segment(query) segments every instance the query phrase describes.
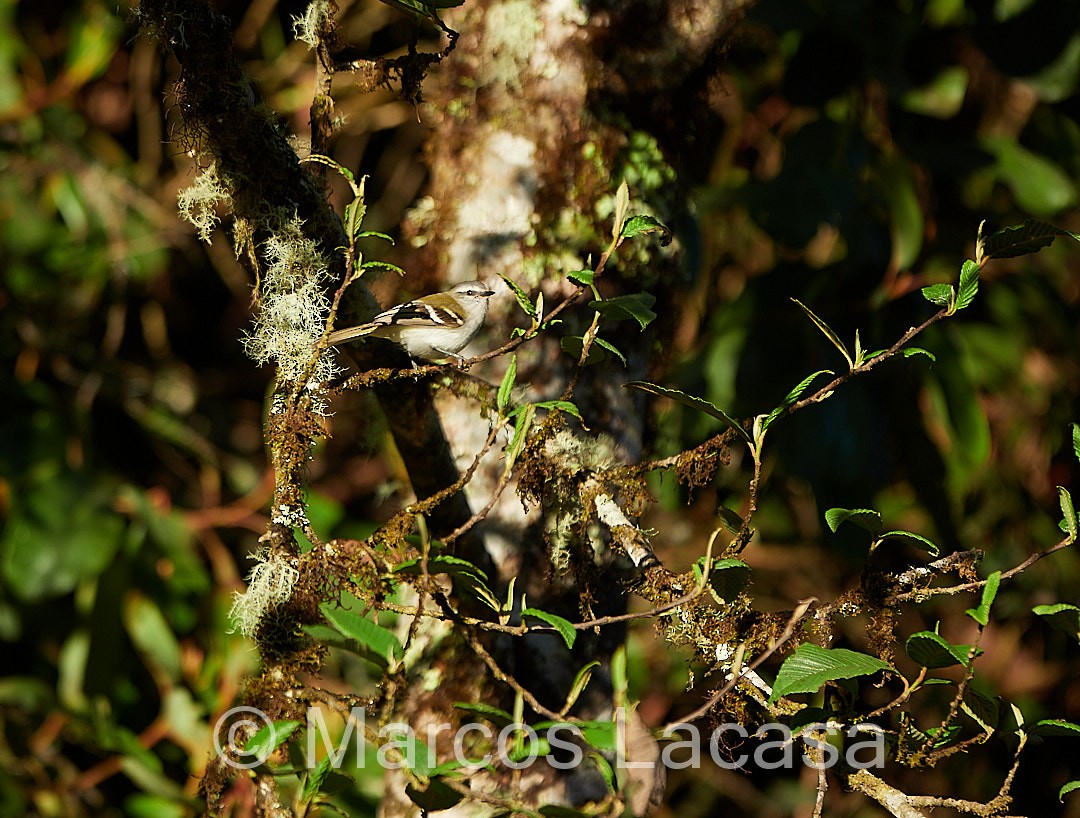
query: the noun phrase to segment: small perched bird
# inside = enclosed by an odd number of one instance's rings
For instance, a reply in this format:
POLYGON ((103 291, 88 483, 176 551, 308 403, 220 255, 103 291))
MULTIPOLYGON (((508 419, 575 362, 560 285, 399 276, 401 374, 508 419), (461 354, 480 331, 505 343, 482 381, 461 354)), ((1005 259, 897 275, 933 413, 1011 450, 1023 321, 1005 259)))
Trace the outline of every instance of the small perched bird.
POLYGON ((489 297, 494 294, 483 282, 474 280, 459 284, 448 291, 430 295, 398 305, 379 314, 369 323, 332 332, 328 339, 332 346, 361 337, 370 336, 388 339, 402 346, 411 358, 429 360, 449 357, 460 360, 459 352, 476 336, 486 317, 489 297))

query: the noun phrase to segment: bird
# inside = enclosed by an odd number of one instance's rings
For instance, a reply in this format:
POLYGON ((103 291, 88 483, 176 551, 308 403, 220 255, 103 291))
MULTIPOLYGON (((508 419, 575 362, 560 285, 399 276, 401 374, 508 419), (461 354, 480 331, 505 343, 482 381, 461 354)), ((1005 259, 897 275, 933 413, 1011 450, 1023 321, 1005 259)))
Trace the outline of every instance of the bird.
POLYGON ((462 282, 447 291, 433 294, 397 305, 379 314, 368 323, 333 331, 328 335, 328 343, 333 346, 367 336, 387 339, 401 346, 412 359, 431 361, 446 358, 461 360, 459 353, 478 333, 486 317, 489 299, 494 293, 481 280, 462 282))

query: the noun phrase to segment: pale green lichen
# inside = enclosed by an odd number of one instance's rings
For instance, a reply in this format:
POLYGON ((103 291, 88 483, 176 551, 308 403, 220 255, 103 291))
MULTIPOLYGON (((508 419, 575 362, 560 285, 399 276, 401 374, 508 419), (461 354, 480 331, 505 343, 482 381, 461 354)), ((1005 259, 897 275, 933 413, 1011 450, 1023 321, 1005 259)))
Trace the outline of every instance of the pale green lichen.
MULTIPOLYGON (((294 215, 285 221, 265 242, 262 249, 268 266, 262 275, 259 300, 260 308, 251 331, 244 338, 245 352, 260 365, 272 362, 278 366, 280 381, 295 381, 308 373, 315 344, 322 334, 329 308, 325 285, 329 277, 328 263, 314 241, 304 235, 302 221, 294 215)), ((322 354, 309 377, 312 384, 320 384, 332 378, 337 370, 331 354, 322 354)))
POLYGON ((253 636, 266 612, 273 607, 287 602, 291 599, 296 582, 299 577, 299 571, 279 553, 268 557, 266 553, 256 554, 257 562, 247 578, 248 588, 244 591, 235 593, 229 616, 236 630, 249 637, 253 636))
POLYGON ((191 186, 180 191, 177 196, 178 207, 181 217, 193 225, 200 239, 207 243, 211 243, 213 232, 220 220, 218 209, 231 209, 232 201, 230 188, 217 172, 216 164, 210 163, 196 178, 191 186))
POLYGON ((326 29, 327 24, 331 17, 332 12, 330 4, 327 0, 313 0, 307 7, 303 15, 292 17, 294 35, 298 41, 304 42, 311 49, 316 48, 322 32, 326 29))

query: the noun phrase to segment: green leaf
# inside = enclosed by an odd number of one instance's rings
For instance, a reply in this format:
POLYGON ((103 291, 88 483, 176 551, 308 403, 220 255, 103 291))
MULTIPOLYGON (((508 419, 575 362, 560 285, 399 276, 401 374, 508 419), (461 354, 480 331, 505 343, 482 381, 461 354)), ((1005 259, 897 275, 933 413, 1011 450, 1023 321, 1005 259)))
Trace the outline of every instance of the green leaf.
POLYGON ((985 732, 992 733, 998 728, 1000 721, 1000 703, 995 699, 981 692, 974 687, 969 685, 965 690, 961 706, 962 710, 979 724, 985 732))
POLYGON ((825 519, 831 531, 835 533, 840 525, 847 521, 867 530, 876 538, 881 530, 883 522, 881 514, 874 509, 855 509, 831 508, 826 511, 825 519))
MULTIPOLYGON (((450 554, 429 555, 427 562, 428 574, 445 574, 451 577, 456 588, 463 588, 469 590, 479 599, 490 605, 494 603, 497 607, 494 596, 487 584, 488 578, 485 572, 467 560, 450 554)), ((396 574, 419 576, 423 574, 422 558, 412 558, 396 565, 392 571, 396 574)))
POLYGON ((393 246, 396 242, 391 236, 385 233, 377 231, 365 230, 366 231, 361 231, 356 234, 356 239, 371 238, 378 238, 384 240, 393 246))
POLYGON ((627 366, 627 361, 625 357, 614 345, 602 338, 596 336, 595 340, 595 344, 617 356, 621 361, 624 367, 627 366))
POLYGON ((745 520, 736 511, 722 506, 717 509, 717 516, 722 526, 730 533, 734 535, 741 533, 742 529, 745 524, 745 520))
POLYGON ((1077 515, 1071 495, 1069 491, 1063 487, 1058 486, 1059 501, 1063 517, 1063 521, 1064 529, 1072 539, 1076 539, 1078 532, 1078 524, 1077 515))
POLYGON ((1080 788, 1080 780, 1076 780, 1067 783, 1060 788, 1059 795, 1059 801, 1063 803, 1065 795, 1066 795, 1080 788))
MULTIPOLYGON (((593 336, 593 340, 583 364, 587 366, 595 365, 607 359, 605 351, 613 354, 621 360, 624 367, 628 364, 622 352, 609 342, 597 336, 593 336)), ((581 360, 585 342, 585 338, 581 336, 565 336, 559 340, 561 349, 577 361, 581 360)))
MULTIPOLYGON (((486 581, 488 579, 484 571, 465 559, 447 554, 429 555, 427 562, 427 570, 429 574, 438 574, 443 573, 455 577, 468 575, 486 581)), ((418 576, 423 573, 422 558, 416 557, 402 562, 394 566, 392 572, 418 576)))
POLYGON ((567 277, 571 280, 576 282, 584 286, 590 286, 594 283, 595 273, 592 269, 582 269, 567 273, 567 277))
POLYGON ((301 792, 301 801, 307 805, 321 790, 324 782, 331 770, 333 756, 328 754, 313 768, 309 769, 303 779, 303 786, 301 792))
POLYGON ((777 675, 770 701, 774 702, 781 697, 796 693, 809 693, 818 691, 826 682, 869 675, 882 671, 891 671, 892 667, 878 658, 846 649, 827 649, 808 643, 799 646, 794 653, 785 659, 777 675))
POLYGON ((612 232, 612 236, 617 242, 621 237, 629 206, 629 192, 627 183, 624 178, 618 188, 615 196, 613 225, 612 232))
POLYGON ((1033 733, 1045 737, 1059 737, 1080 738, 1080 725, 1061 719, 1046 719, 1038 721, 1031 731, 1033 733))
POLYGON ((124 601, 123 616, 126 629, 133 643, 142 655, 148 666, 159 671, 166 677, 175 682, 180 682, 182 675, 181 648, 176 636, 159 607, 147 597, 132 590, 124 601))
POLYGON ((997 258, 1010 258, 1035 253, 1048 246, 1059 236, 1069 237, 1080 242, 1080 235, 1036 219, 1028 219, 1021 224, 1003 228, 986 237, 981 235, 982 225, 980 225, 980 234, 977 246, 976 258, 982 264, 985 260, 997 258))
POLYGON ((369 650, 371 659, 377 664, 385 668, 389 666, 391 657, 395 663, 403 660, 404 652, 402 646, 394 633, 363 617, 352 612, 328 603, 323 603, 319 609, 332 627, 342 635, 354 640, 369 650))
POLYGON ((563 711, 566 712, 570 710, 589 684, 593 670, 600 665, 599 661, 593 660, 579 669, 572 684, 563 707, 563 711))
POLYGON ((929 358, 932 362, 936 360, 936 356, 927 350, 919 347, 909 347, 903 349, 902 352, 903 356, 907 358, 923 355, 929 358))
MULTIPOLYGON (((708 578, 709 584, 718 597, 729 603, 735 600, 749 582, 752 570, 748 564, 740 560, 732 558, 714 559, 708 578)), ((705 558, 703 557, 694 563, 693 568, 696 578, 700 579, 704 568, 705 558)))
POLYGON ((1011 188, 1020 209, 1027 213, 1049 216, 1071 206, 1077 200, 1077 191, 1070 176, 1058 165, 1042 156, 1027 149, 1011 136, 995 136, 982 138, 979 145, 997 158, 996 164, 986 169, 988 173, 1011 188))
POLYGON ((672 231, 666 226, 650 215, 636 215, 631 217, 624 223, 621 233, 623 238, 633 238, 637 236, 652 233, 660 233, 660 246, 669 246, 672 240, 672 231))
POLYGON ((299 720, 283 720, 264 725, 245 744, 244 753, 262 759, 267 759, 280 746, 284 743, 301 724, 299 720))
POLYGON ((655 302, 655 296, 643 292, 623 295, 601 301, 590 301, 589 306, 601 314, 604 320, 617 321, 629 318, 636 320, 642 330, 657 317, 655 312, 651 309, 655 302))
POLYGON ((523 289, 518 284, 508 277, 500 274, 500 276, 514 294, 518 304, 522 309, 530 318, 535 320, 537 317, 537 310, 533 301, 523 289))
POLYGON ((1040 605, 1032 608, 1032 612, 1046 619, 1050 626, 1066 633, 1080 641, 1080 608, 1065 602, 1052 605, 1040 605))
POLYGON ((960 275, 955 306, 956 311, 967 308, 972 303, 978 290, 980 266, 974 261, 969 259, 963 263, 960 275))
POLYGON ((497 394, 497 407, 500 415, 504 415, 509 403, 512 391, 515 384, 517 372, 516 352, 511 358, 508 368, 504 376, 497 394))
POLYGON ((1079 462, 1080 460, 1080 424, 1072 423, 1071 426, 1071 433, 1074 455, 1079 462))
POLYGON ((781 404, 770 412, 763 422, 762 426, 763 430, 767 430, 775 419, 779 417, 787 408, 797 402, 801 396, 811 384, 814 380, 823 375, 834 375, 835 373, 831 370, 819 370, 806 377, 801 381, 786 395, 781 404))
POLYGON ((623 384, 624 388, 632 388, 672 400, 703 412, 721 421, 730 428, 737 432, 747 443, 753 445, 753 441, 749 434, 738 421, 711 403, 701 398, 688 395, 678 390, 671 389, 647 382, 641 381, 634 381, 623 384))
POLYGON ((952 303, 955 296, 955 288, 950 284, 942 283, 926 286, 921 289, 921 293, 926 300, 938 306, 947 307, 952 303))
POLYGON ((536 408, 535 404, 527 404, 523 410, 517 415, 513 437, 505 452, 504 458, 505 462, 504 471, 508 474, 512 469, 514 464, 526 445, 528 432, 535 416, 536 408))
POLYGON ((938 546, 928 539, 920 535, 910 532, 902 530, 893 530, 881 534, 878 538, 879 542, 889 539, 899 540, 907 543, 927 552, 933 556, 937 556, 940 552, 938 546))
POLYGON ((915 177, 911 163, 898 151, 884 157, 879 173, 881 191, 889 210, 892 247, 892 268, 900 271, 907 270, 914 264, 921 250, 925 231, 924 218, 917 191, 915 177))
POLYGON ((803 303, 796 298, 791 300, 798 305, 810 319, 814 324, 841 353, 844 357, 850 369, 854 367, 854 362, 852 357, 839 337, 828 325, 803 303))
POLYGON ((522 611, 522 617, 531 617, 538 619, 555 628, 566 644, 567 648, 573 648, 574 642, 576 641, 577 633, 572 623, 562 617, 537 609, 531 608, 527 608, 522 611))
POLYGON ((536 408, 555 409, 566 412, 581 420, 582 417, 578 408, 573 402, 564 400, 551 400, 547 401, 540 401, 535 404, 536 408))
POLYGON ((406 784, 406 794, 412 802, 419 807, 424 815, 434 812, 451 809, 463 800, 464 795, 451 787, 438 777, 434 777, 429 780, 426 787, 421 787, 412 783, 406 784))
POLYGON ((406 275, 406 271, 400 267, 391 263, 379 260, 370 260, 363 262, 360 266, 361 269, 366 269, 377 268, 386 270, 397 274, 402 277, 406 275))
POLYGON ((970 645, 953 645, 938 634, 930 631, 923 631, 912 634, 906 641, 905 649, 912 660, 922 667, 930 669, 936 669, 960 665, 966 665, 971 649, 970 645))
POLYGON ((487 718, 494 723, 501 726, 512 724, 514 720, 512 715, 504 710, 484 703, 454 702, 455 707, 487 718))

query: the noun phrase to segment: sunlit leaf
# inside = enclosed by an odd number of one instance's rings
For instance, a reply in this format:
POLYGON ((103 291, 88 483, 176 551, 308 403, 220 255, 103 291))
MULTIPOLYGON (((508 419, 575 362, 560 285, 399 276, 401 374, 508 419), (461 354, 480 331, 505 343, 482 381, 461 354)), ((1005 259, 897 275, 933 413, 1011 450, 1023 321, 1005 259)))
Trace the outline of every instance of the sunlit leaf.
POLYGON ((845 649, 827 649, 807 643, 799 646, 796 651, 785 659, 777 675, 770 701, 792 694, 817 692, 826 682, 842 679, 854 678, 892 669, 890 665, 875 657, 845 649))
POLYGON ((624 388, 633 388, 662 397, 668 398, 682 404, 706 413, 715 418, 720 420, 735 431, 748 443, 752 444, 753 440, 739 422, 722 410, 704 399, 688 395, 678 390, 671 389, 647 382, 641 381, 634 381, 623 384, 624 388))

